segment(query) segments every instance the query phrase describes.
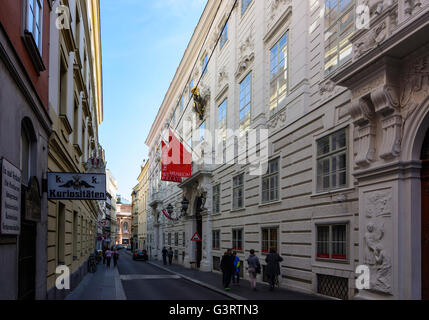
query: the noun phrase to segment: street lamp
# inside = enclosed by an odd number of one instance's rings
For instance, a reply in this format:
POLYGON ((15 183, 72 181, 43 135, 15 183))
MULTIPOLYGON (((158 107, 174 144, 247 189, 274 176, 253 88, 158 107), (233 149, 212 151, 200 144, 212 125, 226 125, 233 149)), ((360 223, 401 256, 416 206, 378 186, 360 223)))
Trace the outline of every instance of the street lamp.
POLYGON ((182 207, 182 212, 186 213, 184 214, 186 215, 188 209, 189 203, 189 202, 185 196, 182 202, 181 201, 182 207))
POLYGON ((168 204, 167 209, 168 214, 171 216, 172 212, 173 214, 174 209, 172 205, 170 204, 172 203, 168 204))

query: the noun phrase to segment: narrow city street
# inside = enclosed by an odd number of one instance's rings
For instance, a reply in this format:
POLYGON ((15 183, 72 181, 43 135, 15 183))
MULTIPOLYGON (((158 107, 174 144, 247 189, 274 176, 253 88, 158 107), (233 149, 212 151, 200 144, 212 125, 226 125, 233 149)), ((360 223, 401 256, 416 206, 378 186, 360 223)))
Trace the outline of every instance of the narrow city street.
MULTIPOLYGON (((285 308, 282 301, 341 300, 429 300, 429 0, 161 0, 157 1, 115 0, 0 0, 0 300, 64 300, 109 301, 127 301, 139 312, 147 311, 139 304, 174 306, 169 315, 194 315, 191 307, 178 310, 180 304, 223 302, 233 307, 217 314, 224 316, 234 315, 235 307, 259 301, 285 308)), ((306 307, 333 316, 341 313, 334 307, 306 307)))
POLYGON ((131 254, 122 249, 121 251, 118 266, 121 282, 128 300, 226 300, 228 297, 215 292, 190 282, 182 278, 143 261, 133 261, 131 254))
POLYGON ((68 295, 67 300, 161 300, 165 301, 172 300, 232 300, 232 298, 185 279, 186 278, 165 270, 150 263, 142 261, 134 261, 130 252, 125 250, 120 250, 120 255, 117 268, 113 268, 113 260, 110 269, 107 269, 105 264, 101 262, 97 265, 97 272, 92 274, 88 274, 84 281, 68 295))

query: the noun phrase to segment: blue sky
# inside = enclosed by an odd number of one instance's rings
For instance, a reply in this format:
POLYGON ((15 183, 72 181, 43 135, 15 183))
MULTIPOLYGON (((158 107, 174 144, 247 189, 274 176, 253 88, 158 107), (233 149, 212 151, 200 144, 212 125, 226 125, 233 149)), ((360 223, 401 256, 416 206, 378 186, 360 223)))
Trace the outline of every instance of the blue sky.
POLYGON ((133 187, 137 184, 137 179, 143 159, 147 158, 148 150, 145 144, 145 140, 186 48, 205 6, 207 0, 101 0, 101 17, 103 61, 104 109, 104 120, 99 129, 100 142, 106 151, 107 166, 118 181, 118 193, 129 198, 133 187))

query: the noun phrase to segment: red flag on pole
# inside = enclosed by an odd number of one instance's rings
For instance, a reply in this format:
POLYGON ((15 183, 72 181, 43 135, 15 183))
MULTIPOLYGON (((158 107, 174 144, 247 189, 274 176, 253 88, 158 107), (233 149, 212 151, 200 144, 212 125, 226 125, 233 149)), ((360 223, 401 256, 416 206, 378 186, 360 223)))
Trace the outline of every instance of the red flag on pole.
POLYGON ((182 178, 187 178, 191 177, 192 164, 192 154, 186 150, 186 149, 176 136, 175 136, 171 130, 169 132, 169 142, 168 146, 162 141, 162 173, 161 180, 163 181, 182 182, 182 178))

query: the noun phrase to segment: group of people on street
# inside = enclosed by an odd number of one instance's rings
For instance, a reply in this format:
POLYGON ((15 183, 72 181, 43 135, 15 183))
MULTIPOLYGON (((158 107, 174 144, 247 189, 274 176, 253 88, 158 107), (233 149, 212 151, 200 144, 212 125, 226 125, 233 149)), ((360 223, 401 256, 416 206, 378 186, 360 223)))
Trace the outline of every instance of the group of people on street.
MULTIPOLYGON (((226 291, 230 291, 231 278, 234 285, 239 285, 240 273, 240 266, 241 262, 235 251, 228 249, 222 258, 220 266, 223 276, 223 286, 226 291)), ((284 260, 276 251, 273 247, 270 251, 265 260, 267 264, 266 267, 266 273, 270 286, 270 291, 274 290, 277 278, 280 274, 280 262, 284 260)), ((257 274, 261 274, 261 265, 258 258, 255 254, 255 251, 252 249, 247 260, 248 264, 248 269, 251 287, 256 292, 256 282, 257 274)))
POLYGON ((114 266, 115 268, 117 266, 117 262, 119 258, 119 253, 117 249, 118 248, 113 247, 109 248, 110 247, 104 247, 103 250, 103 264, 106 264, 107 269, 110 269, 110 266, 112 258, 113 258, 114 266))
POLYGON ((172 265, 172 261, 173 259, 174 253, 171 246, 167 251, 167 248, 165 247, 164 246, 162 252, 163 260, 163 264, 166 265, 167 265, 167 257, 168 259, 168 264, 171 265, 172 265))
MULTIPOLYGON (((230 284, 232 279, 233 285, 239 285, 240 281, 240 272, 241 262, 235 251, 228 249, 224 254, 221 261, 220 266, 222 273, 222 278, 224 289, 228 292, 230 289, 230 284)), ((280 263, 284 259, 276 252, 275 248, 271 248, 269 253, 266 257, 266 274, 270 286, 270 290, 273 291, 280 273, 280 263)), ((255 254, 255 250, 252 249, 248 258, 247 259, 250 282, 251 288, 256 292, 256 283, 257 275, 261 273, 261 265, 259 259, 255 254)), ((168 249, 164 246, 162 250, 163 264, 166 265, 172 265, 174 253, 171 247, 168 249)), ((116 267, 116 260, 115 265, 116 267)))

